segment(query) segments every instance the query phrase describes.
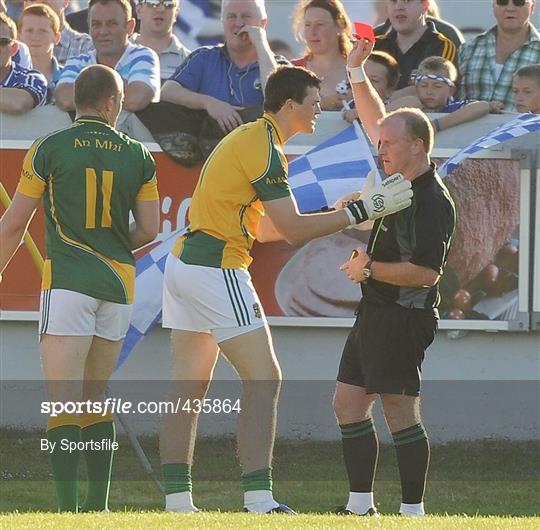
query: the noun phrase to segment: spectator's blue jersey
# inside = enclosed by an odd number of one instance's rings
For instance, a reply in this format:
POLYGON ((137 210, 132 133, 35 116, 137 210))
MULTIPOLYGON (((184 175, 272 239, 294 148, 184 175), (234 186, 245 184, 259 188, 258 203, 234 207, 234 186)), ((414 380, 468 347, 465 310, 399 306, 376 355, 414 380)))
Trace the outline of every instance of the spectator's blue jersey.
POLYGON ((0 81, 0 86, 6 88, 13 88, 25 90, 34 98, 34 107, 45 103, 48 83, 45 77, 39 72, 35 70, 29 70, 20 66, 16 63, 12 61, 11 70, 5 78, 0 81))
POLYGON ((26 44, 25 44, 17 40, 18 48, 16 52, 12 57, 12 61, 27 69, 32 69, 33 66, 32 63, 30 52, 26 44))
POLYGON ((185 88, 194 92, 210 96, 236 106, 263 105, 263 94, 258 61, 241 68, 235 65, 230 58, 225 45, 219 45, 198 48, 190 54, 181 66, 176 71, 170 79, 179 83, 185 88))

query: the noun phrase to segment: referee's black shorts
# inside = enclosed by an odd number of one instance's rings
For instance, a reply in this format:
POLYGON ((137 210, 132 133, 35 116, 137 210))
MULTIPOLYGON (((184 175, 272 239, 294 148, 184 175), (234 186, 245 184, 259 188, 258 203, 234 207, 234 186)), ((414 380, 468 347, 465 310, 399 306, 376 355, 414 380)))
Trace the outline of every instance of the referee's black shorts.
POLYGON ((406 308, 396 304, 390 305, 380 305, 370 304, 362 300, 359 307, 357 318, 345 345, 340 364, 337 380, 343 383, 364 387, 367 393, 382 393, 418 396, 420 391, 420 378, 421 366, 427 347, 433 342, 438 325, 436 316, 426 311, 406 308))

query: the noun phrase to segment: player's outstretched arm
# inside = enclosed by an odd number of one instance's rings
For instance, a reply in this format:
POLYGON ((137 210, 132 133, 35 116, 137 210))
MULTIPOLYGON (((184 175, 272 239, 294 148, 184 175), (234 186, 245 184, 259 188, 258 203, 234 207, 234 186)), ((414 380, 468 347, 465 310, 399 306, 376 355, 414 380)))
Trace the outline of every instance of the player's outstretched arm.
POLYGON ((31 220, 41 198, 33 198, 16 192, 10 205, 0 220, 0 274, 4 270, 15 253, 20 244, 28 225, 31 220))
POLYGON ((337 211, 309 214, 300 214, 293 196, 286 197, 264 202, 265 211, 273 223, 278 233, 283 235, 284 239, 291 244, 299 244, 317 237, 328 235, 339 231, 347 227, 352 226, 387 215, 394 213, 408 207, 411 203, 412 194, 411 183, 403 179, 399 173, 387 178, 380 186, 372 186, 375 176, 370 174, 366 188, 362 191, 361 198, 351 202, 342 209, 337 211))
POLYGON ((133 212, 135 223, 130 228, 130 238, 132 249, 136 249, 154 240, 158 233, 160 220, 159 213, 159 200, 136 200, 133 212))
POLYGON ((272 221, 268 215, 266 215, 261 218, 256 236, 257 241, 261 243, 266 243, 270 242, 281 241, 285 239, 283 235, 279 232, 272 221))

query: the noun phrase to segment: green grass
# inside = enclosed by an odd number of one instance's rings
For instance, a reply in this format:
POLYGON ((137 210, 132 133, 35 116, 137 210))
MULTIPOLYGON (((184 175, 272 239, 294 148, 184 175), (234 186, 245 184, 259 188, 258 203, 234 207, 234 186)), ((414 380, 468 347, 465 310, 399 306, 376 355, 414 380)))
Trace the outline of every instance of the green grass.
POLYGON ((463 516, 429 516, 421 519, 403 518, 395 516, 384 516, 377 519, 371 518, 342 517, 333 515, 265 516, 231 513, 206 513, 183 515, 177 514, 128 512, 122 513, 74 515, 60 514, 18 514, 0 515, 0 524, 5 528, 56 530, 60 528, 95 529, 113 528, 118 529, 206 529, 218 530, 222 529, 249 530, 263 529, 312 530, 366 528, 412 530, 421 529, 440 530, 455 529, 460 530, 475 529, 514 529, 518 530, 539 529, 540 518, 471 517, 463 516))
MULTIPOLYGON (((308 529, 365 527, 398 528, 540 528, 540 518, 536 518, 540 496, 538 443, 497 441, 459 442, 433 446, 425 508, 434 516, 422 521, 394 517, 400 503, 400 489, 394 450, 391 446, 381 446, 375 492, 377 507, 385 516, 379 519, 340 518, 327 513, 347 499, 347 485, 339 442, 278 442, 275 449, 274 482, 275 497, 307 515, 291 518, 280 516, 252 516, 240 513, 217 514, 217 510, 236 513, 243 507, 239 468, 232 439, 202 439, 198 441, 193 473, 195 502, 205 513, 183 516, 162 513, 163 498, 152 481, 146 479, 125 438, 119 437, 120 448, 115 457, 110 503, 112 514, 74 516, 42 513, 55 511, 55 501, 47 457, 39 449, 40 433, 15 430, 0 431, 0 471, 3 479, 0 486, 0 527, 15 528, 210 528, 297 528, 308 529), (16 511, 40 513, 7 513, 16 511)), ((144 437, 141 442, 155 469, 160 470, 156 437, 144 437)), ((80 475, 84 478, 84 465, 80 475)))

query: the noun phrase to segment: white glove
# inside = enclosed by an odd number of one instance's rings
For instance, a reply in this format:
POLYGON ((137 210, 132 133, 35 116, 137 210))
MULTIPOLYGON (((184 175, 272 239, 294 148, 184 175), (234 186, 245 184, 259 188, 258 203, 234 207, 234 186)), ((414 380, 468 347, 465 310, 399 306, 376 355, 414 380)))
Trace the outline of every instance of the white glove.
POLYGON ((411 199, 413 195, 410 182, 404 179, 400 173, 397 173, 384 180, 381 185, 374 187, 375 173, 371 171, 367 179, 366 187, 362 190, 360 199, 352 202, 345 207, 351 220, 351 224, 359 224, 367 220, 374 220, 384 216, 392 214, 406 208, 411 205, 411 199))

